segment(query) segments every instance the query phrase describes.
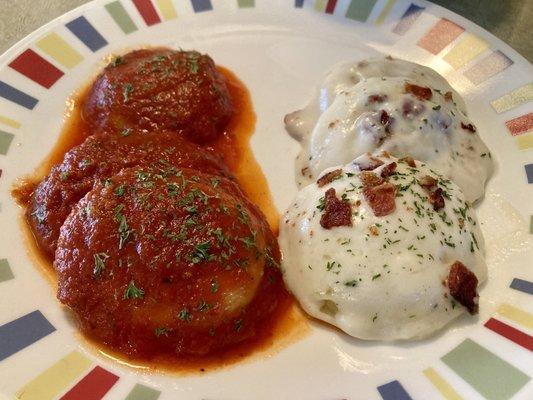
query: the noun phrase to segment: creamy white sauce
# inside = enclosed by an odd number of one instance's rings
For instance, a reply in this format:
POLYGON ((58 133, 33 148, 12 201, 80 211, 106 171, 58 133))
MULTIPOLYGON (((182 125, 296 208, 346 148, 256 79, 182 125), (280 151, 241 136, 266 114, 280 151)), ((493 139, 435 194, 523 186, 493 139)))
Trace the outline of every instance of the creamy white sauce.
POLYGON ((484 259, 484 240, 474 213, 457 185, 433 171, 429 166, 417 161, 416 169, 392 157, 377 157, 386 163, 373 171, 379 175, 384 165, 396 161, 396 173, 388 179, 398 187, 395 212, 377 218, 362 192, 362 185, 358 165, 368 156, 364 155, 342 168, 343 173, 341 177, 322 187, 313 183, 302 189, 282 218, 280 225, 280 245, 283 255, 282 266, 285 282, 305 310, 311 315, 334 325, 355 337, 372 340, 393 340, 425 337, 438 330, 465 311, 464 307, 455 301, 444 284, 452 264, 458 260, 475 274, 481 284, 486 278, 486 267, 484 259), (326 191, 333 187, 339 199, 343 198, 352 205, 352 225, 325 229, 319 224, 323 211, 320 206, 326 191), (438 185, 446 193, 444 208, 436 212, 427 200, 427 192, 418 182, 426 174, 438 180, 438 185))
POLYGON ((300 188, 315 180, 326 168, 347 163, 359 155, 377 150, 385 150, 398 157, 410 156, 427 163, 437 171, 455 182, 462 189, 467 200, 474 202, 483 196, 485 184, 492 173, 493 167, 490 152, 477 133, 464 128, 472 123, 467 117, 464 101, 442 76, 427 67, 401 60, 385 58, 341 65, 335 68, 327 75, 318 92, 307 107, 286 116, 285 122, 288 132, 303 144, 296 163, 297 182, 300 188), (404 90, 406 82, 432 89, 431 100, 422 100, 404 90), (383 110, 391 121, 386 129, 380 118, 383 110), (383 101, 373 102, 368 99, 373 95, 382 95, 383 101), (444 97, 447 92, 451 92, 451 100, 444 97))

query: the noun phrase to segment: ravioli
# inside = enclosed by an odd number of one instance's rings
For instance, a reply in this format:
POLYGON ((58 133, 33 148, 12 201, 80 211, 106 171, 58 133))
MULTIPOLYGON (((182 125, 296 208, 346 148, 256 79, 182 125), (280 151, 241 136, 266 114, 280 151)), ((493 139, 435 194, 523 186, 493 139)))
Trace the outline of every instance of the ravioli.
POLYGON ((124 169, 104 184, 99 182, 77 203, 61 228, 54 264, 58 278, 58 300, 71 308, 83 332, 93 339, 135 359, 147 359, 163 355, 176 357, 212 355, 253 339, 284 298, 284 290, 276 260, 279 256, 277 243, 262 214, 244 195, 236 183, 226 178, 190 169, 185 169, 136 166, 124 169))
POLYGON ((310 315, 334 325, 354 337, 371 340, 392 340, 422 338, 435 332, 466 311, 476 314, 478 307, 477 286, 486 279, 487 272, 484 257, 484 241, 475 214, 458 186, 423 163, 410 158, 398 159, 385 153, 378 155, 363 155, 347 165, 326 170, 319 179, 301 190, 282 218, 280 226, 280 246, 283 255, 282 268, 286 285, 310 315))
POLYGON ((442 76, 427 67, 401 60, 383 58, 338 66, 329 73, 315 97, 307 107, 286 116, 285 121, 287 130, 296 138, 301 141, 302 149, 297 161, 297 183, 301 187, 313 181, 327 168, 344 164, 363 153, 384 150, 398 157, 410 156, 426 163, 459 186, 468 201, 474 202, 483 196, 486 182, 492 174, 493 166, 490 152, 478 134, 477 129, 467 115, 465 104, 459 95, 442 76))

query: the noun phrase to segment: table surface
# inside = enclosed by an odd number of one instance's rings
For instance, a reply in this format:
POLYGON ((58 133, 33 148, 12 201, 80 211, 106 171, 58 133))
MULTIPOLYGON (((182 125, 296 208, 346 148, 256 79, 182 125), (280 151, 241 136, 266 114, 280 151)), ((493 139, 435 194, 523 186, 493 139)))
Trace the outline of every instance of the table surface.
MULTIPOLYGON (((433 2, 449 9, 479 25, 507 43, 531 62, 533 61, 533 32, 527 28, 533 19, 533 0, 433 0, 433 2)), ((54 18, 88 1, 89 0, 0 0, 2 4, 0 8, 0 53, 2 53, 19 40, 25 36, 54 18)))

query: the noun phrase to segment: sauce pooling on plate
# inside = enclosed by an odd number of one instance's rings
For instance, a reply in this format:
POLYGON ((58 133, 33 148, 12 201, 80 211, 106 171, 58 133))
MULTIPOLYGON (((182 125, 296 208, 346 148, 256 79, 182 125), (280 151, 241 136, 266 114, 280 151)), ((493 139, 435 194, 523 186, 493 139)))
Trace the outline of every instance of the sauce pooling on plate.
POLYGON ((13 191, 20 203, 27 206, 28 222, 42 250, 52 256, 58 275, 58 298, 73 309, 84 333, 107 351, 142 362, 149 361, 172 368, 176 364, 214 366, 237 359, 269 344, 282 326, 290 330, 288 311, 292 302, 284 287, 279 270, 279 250, 269 222, 278 220, 265 179, 248 146, 248 140, 253 129, 254 117, 248 92, 231 72, 215 66, 210 57, 193 52, 152 49, 133 52, 115 59, 77 101, 71 121, 50 159, 52 171, 42 182, 31 182, 13 191))
POLYGON ((341 65, 336 67, 328 74, 315 97, 307 107, 286 116, 285 122, 288 132, 302 142, 302 151, 298 158, 296 176, 300 187, 317 179, 324 169, 345 164, 360 155, 377 150, 386 151, 397 157, 409 156, 426 163, 459 186, 469 202, 474 202, 483 196, 485 184, 492 173, 493 167, 490 152, 479 136, 476 128, 467 116, 466 108, 462 99, 443 77, 429 68, 402 60, 385 58, 341 65))

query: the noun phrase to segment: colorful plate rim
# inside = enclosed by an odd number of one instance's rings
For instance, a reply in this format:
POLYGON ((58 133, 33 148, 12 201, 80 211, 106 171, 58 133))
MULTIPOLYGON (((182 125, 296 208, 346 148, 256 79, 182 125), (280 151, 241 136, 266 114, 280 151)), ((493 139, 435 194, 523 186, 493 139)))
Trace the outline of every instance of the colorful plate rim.
MULTIPOLYGON (((290 8, 294 12, 318 12, 380 28, 386 25, 399 38, 405 37, 430 8, 435 20, 417 41, 416 46, 430 55, 441 59, 473 85, 483 85, 518 63, 529 75, 529 80, 490 99, 488 103, 496 116, 503 121, 506 132, 515 142, 520 166, 524 173, 524 190, 531 194, 533 182, 533 84, 531 64, 504 42, 465 19, 441 7, 423 0, 296 0, 289 2, 272 2, 269 6, 290 8)), ((62 15, 25 37, 0 56, 0 72, 8 68, 31 82, 33 91, 0 76, 0 104, 10 104, 0 114, 0 180, 5 166, 2 158, 7 155, 17 134, 23 131, 23 120, 33 111, 49 89, 84 60, 84 54, 94 54, 108 45, 105 33, 98 30, 84 14, 97 7, 104 7, 112 22, 125 35, 176 19, 185 7, 192 14, 215 12, 222 3, 216 0, 94 0, 62 15), (67 38, 51 28, 64 27, 70 32, 67 38)), ((49 398, 74 399, 81 395, 96 399, 102 398, 120 381, 120 376, 99 365, 77 350, 65 355, 20 388, 16 398, 25 399, 49 398)), ((519 366, 513 365, 472 339, 468 338, 442 357, 441 361, 479 395, 489 399, 495 398, 508 399, 522 392, 531 379, 519 366), (479 363, 485 363, 487 368, 472 372, 479 363), (498 385, 498 381, 503 375, 505 384, 498 385)), ((57 331, 42 311, 37 309, 15 319, 0 323, 0 363, 57 331)), ((512 304, 503 303, 498 306, 496 314, 484 323, 487 330, 514 344, 527 353, 533 351, 533 314, 512 304)), ((430 366, 421 371, 434 390, 446 399, 466 398, 451 384, 440 366, 430 366)), ((377 386, 377 392, 384 400, 413 398, 399 380, 392 380, 377 386)), ((158 399, 160 391, 136 382, 126 393, 127 400, 158 399)), ((509 288, 526 296, 533 295, 532 275, 525 273, 509 282, 509 288)), ((8 260, 0 256, 0 288, 18 276, 8 260)), ((243 11, 265 5, 266 0, 230 0, 234 8, 243 11)), ((526 210, 530 220, 529 234, 533 234, 533 207, 526 210)))

